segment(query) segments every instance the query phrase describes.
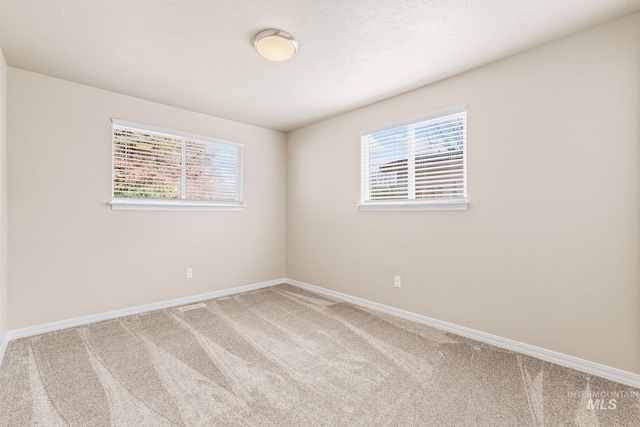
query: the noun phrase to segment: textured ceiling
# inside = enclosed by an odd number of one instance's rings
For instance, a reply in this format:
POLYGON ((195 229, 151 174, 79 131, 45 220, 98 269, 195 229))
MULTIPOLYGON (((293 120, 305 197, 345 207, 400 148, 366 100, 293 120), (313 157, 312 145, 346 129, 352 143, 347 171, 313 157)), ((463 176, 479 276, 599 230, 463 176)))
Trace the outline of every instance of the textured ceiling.
POLYGON ((0 0, 0 43, 8 65, 220 117, 285 131, 445 78, 578 31, 640 10, 639 0, 218 0, 0 0), (267 28, 279 28, 294 34, 300 43, 299 51, 291 60, 281 63, 268 62, 255 52, 250 41, 255 32, 267 28))

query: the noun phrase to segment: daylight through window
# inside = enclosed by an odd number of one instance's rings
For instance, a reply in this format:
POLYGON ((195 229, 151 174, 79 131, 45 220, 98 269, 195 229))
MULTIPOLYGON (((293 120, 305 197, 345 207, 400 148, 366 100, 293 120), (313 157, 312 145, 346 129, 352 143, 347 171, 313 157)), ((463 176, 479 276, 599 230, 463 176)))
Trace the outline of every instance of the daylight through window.
POLYGON ((409 121, 361 133, 362 163, 362 194, 361 209, 386 209, 466 209, 466 107, 459 107, 409 121))
POLYGON ((113 120, 113 184, 112 207, 127 206, 159 207, 224 208, 242 208, 242 144, 148 126, 113 120))

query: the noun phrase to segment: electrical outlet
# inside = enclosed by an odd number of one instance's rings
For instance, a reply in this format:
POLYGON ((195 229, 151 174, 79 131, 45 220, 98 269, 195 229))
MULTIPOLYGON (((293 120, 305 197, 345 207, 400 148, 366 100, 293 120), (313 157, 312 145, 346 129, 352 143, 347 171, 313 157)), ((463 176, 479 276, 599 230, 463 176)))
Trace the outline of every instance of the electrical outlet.
POLYGON ((186 278, 190 279, 193 278, 193 268, 187 268, 186 271, 186 278))
POLYGON ((399 276, 394 276, 394 287, 397 288, 401 288, 401 277, 399 276))

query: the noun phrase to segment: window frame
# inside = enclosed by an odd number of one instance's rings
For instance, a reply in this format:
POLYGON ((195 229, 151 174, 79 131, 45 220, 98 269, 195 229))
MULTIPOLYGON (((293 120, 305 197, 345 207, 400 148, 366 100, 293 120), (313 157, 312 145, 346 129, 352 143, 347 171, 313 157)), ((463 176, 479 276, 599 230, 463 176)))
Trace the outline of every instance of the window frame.
POLYGON ((244 185, 243 179, 244 147, 243 143, 216 138, 170 129, 123 120, 113 118, 111 129, 111 200, 110 205, 113 210, 159 210, 182 211, 243 211, 245 206, 243 201, 244 185), (238 149, 238 188, 239 202, 200 201, 181 199, 154 199, 119 197, 114 197, 115 185, 115 172, 114 168, 115 154, 114 127, 116 126, 130 129, 135 131, 156 133, 197 142, 220 146, 234 147, 238 149))
MULTIPOLYGON (((380 211, 402 211, 425 210, 467 210, 468 206, 467 181, 468 172, 467 163, 467 104, 412 118, 361 131, 360 135, 361 163, 360 167, 361 187, 360 202, 358 206, 360 210, 369 211, 375 210, 380 211), (463 133, 462 163, 463 167, 463 197, 452 199, 409 199, 405 199, 382 201, 370 200, 370 173, 369 166, 370 158, 364 156, 370 152, 364 148, 367 143, 364 138, 376 133, 417 124, 421 122, 443 118, 451 115, 465 113, 465 119, 463 133)), ((415 175, 415 153, 412 161, 407 158, 407 167, 413 166, 415 175)), ((409 152, 414 152, 413 147, 408 147, 409 152)))

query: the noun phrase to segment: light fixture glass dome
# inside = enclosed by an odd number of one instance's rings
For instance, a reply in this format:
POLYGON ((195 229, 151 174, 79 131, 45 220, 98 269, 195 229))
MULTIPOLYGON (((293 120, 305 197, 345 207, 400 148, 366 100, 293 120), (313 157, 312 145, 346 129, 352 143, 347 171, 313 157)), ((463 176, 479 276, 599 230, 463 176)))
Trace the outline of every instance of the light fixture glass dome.
POLYGON ((257 51, 264 57, 272 61, 283 61, 291 58, 298 48, 298 43, 292 35, 281 30, 273 29, 269 29, 258 32, 253 39, 253 44, 257 51))

